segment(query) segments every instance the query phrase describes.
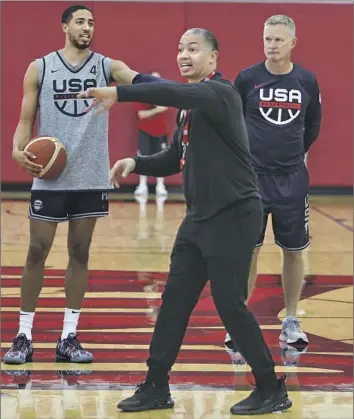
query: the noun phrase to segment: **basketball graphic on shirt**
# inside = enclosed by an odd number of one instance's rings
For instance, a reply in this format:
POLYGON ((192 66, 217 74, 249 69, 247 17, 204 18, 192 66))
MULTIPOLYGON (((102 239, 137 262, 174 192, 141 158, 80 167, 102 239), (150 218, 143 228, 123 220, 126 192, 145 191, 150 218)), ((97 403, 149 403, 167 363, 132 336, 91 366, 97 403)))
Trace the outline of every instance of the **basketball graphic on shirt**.
POLYGON ((269 122, 276 125, 285 125, 293 121, 301 114, 302 95, 300 90, 294 89, 289 90, 282 88, 261 88, 259 91, 260 98, 259 103, 259 109, 262 116, 269 122))

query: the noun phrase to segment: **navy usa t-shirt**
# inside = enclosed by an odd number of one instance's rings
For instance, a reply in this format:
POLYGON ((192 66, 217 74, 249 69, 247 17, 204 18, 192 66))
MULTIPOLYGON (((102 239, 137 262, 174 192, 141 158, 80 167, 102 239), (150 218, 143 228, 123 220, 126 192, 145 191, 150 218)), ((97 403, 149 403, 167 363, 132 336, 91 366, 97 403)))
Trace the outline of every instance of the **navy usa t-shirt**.
POLYGON ((321 98, 317 80, 315 74, 294 63, 291 73, 283 75, 274 75, 267 70, 264 61, 244 70, 238 75, 235 81, 235 85, 241 96, 254 168, 257 173, 288 173, 297 170, 304 162, 304 156, 319 134, 321 119, 321 98))

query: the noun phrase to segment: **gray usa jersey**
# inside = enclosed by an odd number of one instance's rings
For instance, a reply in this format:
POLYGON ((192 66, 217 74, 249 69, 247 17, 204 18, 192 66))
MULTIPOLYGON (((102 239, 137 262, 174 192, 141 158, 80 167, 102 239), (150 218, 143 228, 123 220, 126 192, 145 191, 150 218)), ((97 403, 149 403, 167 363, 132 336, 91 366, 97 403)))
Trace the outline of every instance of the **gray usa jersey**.
POLYGON ((64 58, 59 50, 36 60, 38 66, 39 80, 38 136, 46 135, 56 137, 65 145, 68 156, 67 166, 61 175, 55 180, 43 180, 35 178, 32 186, 32 190, 106 190, 112 188, 109 181, 108 122, 108 111, 94 116, 94 111, 85 113, 85 108, 91 103, 91 99, 76 99, 76 94, 91 87, 103 87, 108 85, 110 80, 111 60, 99 54, 91 52, 85 62, 76 67, 71 66, 64 58))

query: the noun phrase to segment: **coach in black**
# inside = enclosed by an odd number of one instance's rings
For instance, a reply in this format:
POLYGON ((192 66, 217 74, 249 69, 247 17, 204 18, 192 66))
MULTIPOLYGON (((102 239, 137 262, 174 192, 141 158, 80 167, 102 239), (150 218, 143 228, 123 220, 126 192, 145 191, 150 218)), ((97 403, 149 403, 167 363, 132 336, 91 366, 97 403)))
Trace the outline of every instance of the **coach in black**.
POLYGON ((170 270, 150 347, 150 355, 147 362, 149 368, 146 379, 137 389, 133 396, 120 402, 117 407, 125 411, 137 411, 173 407, 168 382, 168 374, 175 362, 183 340, 190 316, 207 281, 210 280, 212 296, 219 314, 225 327, 245 355, 255 377, 256 387, 251 396, 233 406, 230 411, 234 414, 259 414, 288 409, 292 404, 288 397, 285 385, 285 377, 277 379, 274 370, 274 363, 256 320, 246 306, 248 277, 252 253, 261 230, 263 211, 250 156, 241 100, 235 88, 217 72, 218 42, 209 31, 202 29, 191 29, 184 34, 179 43, 177 60, 181 73, 191 83, 179 84, 138 74, 133 81, 133 86, 120 86, 112 88, 90 89, 79 96, 95 98, 94 105, 107 109, 117 101, 151 103, 164 106, 174 106, 180 110, 174 138, 169 148, 152 156, 129 158, 116 162, 111 172, 112 180, 117 187, 119 178, 132 172, 150 176, 163 177, 175 174, 183 170, 185 196, 187 208, 186 216, 179 229, 172 252, 170 270))

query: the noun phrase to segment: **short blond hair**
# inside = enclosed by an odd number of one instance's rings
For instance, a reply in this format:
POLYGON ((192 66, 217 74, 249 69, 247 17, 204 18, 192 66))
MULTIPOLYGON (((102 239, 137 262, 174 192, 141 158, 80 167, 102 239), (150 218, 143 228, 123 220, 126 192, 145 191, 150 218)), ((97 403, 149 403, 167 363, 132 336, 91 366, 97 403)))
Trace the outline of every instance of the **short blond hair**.
POLYGON ((264 26, 270 26, 279 25, 281 24, 286 26, 294 37, 295 37, 296 31, 296 27, 295 23, 293 19, 285 15, 273 15, 266 20, 264 26))

